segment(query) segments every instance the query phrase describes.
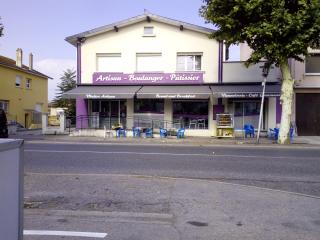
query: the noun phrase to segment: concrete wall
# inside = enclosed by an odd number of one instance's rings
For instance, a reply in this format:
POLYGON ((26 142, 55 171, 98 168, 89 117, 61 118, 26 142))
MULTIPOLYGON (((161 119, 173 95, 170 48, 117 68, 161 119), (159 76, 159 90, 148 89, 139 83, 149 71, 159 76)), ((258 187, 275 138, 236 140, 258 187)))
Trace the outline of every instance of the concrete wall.
MULTIPOLYGON (((264 61, 257 64, 247 67, 245 66, 244 62, 224 62, 223 65, 223 83, 251 83, 262 82, 263 80, 262 71, 261 67, 264 65, 264 61)), ((271 68, 267 77, 267 82, 279 82, 281 78, 281 74, 279 68, 274 67, 272 70, 271 68)))
POLYGON ((276 98, 274 97, 270 97, 269 99, 268 97, 268 101, 267 118, 267 128, 275 128, 276 126, 276 98))
MULTIPOLYGON (((171 99, 165 99, 164 104, 164 120, 170 123, 173 121, 173 104, 171 99)), ((172 127, 171 125, 170 128, 172 127)))
POLYGON ((126 114, 127 118, 127 129, 132 129, 132 128, 134 124, 133 120, 134 112, 134 99, 127 99, 127 116, 126 114))
POLYGON ((92 83, 92 74, 97 70, 96 57, 96 53, 121 53, 121 58, 123 67, 122 71, 125 73, 132 73, 136 71, 136 53, 162 53, 163 72, 176 72, 177 52, 199 53, 203 53, 202 60, 202 71, 204 71, 204 82, 218 82, 218 42, 208 38, 207 34, 186 30, 180 31, 178 27, 153 21, 149 23, 145 21, 128 26, 123 28, 119 28, 118 32, 112 31, 95 36, 87 38, 81 47, 82 65, 81 73, 82 75, 82 83, 92 83), (143 37, 143 30, 145 26, 154 26, 155 37, 143 37))
POLYGON ((26 109, 35 110, 36 104, 41 104, 42 106, 41 112, 46 113, 48 110, 48 79, 32 75, 18 70, 0 66, 0 74, 1 78, 0 85, 0 100, 4 100, 9 101, 9 107, 8 120, 15 120, 24 126, 25 126, 25 117, 26 109), (22 76, 21 87, 15 87, 16 74, 22 76), (32 79, 31 88, 29 89, 26 88, 26 78, 32 79))
POLYGON ((248 60, 250 56, 253 51, 246 43, 242 43, 238 46, 240 46, 240 61, 244 61, 248 60))

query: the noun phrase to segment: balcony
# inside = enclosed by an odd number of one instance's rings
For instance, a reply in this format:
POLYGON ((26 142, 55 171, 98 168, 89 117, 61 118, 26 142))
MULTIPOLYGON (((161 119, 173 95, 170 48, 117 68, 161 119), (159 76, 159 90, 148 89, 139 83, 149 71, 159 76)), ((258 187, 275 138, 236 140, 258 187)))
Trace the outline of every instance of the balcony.
MULTIPOLYGON (((248 83, 261 82, 263 79, 262 74, 262 70, 260 67, 264 65, 264 62, 261 62, 255 65, 249 66, 248 68, 244 65, 245 61, 239 61, 233 62, 235 61, 229 62, 223 62, 223 77, 222 82, 225 83, 248 83)), ((272 70, 271 68, 267 78, 267 82, 279 82, 281 78, 281 74, 279 68, 273 66, 272 70)))

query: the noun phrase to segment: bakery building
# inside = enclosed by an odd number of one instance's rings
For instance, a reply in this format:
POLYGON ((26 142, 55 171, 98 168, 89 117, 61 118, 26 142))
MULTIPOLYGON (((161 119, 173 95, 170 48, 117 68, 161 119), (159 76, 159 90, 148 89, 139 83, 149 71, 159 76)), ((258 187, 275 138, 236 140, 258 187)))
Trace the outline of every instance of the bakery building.
MULTIPOLYGON (((246 69, 242 62, 234 62, 224 61, 225 57, 223 44, 207 36, 214 30, 149 13, 77 34, 66 38, 68 42, 77 48, 77 87, 64 95, 68 98, 75 98, 77 105, 77 129, 99 129, 110 128, 119 123, 127 129, 134 127, 150 127, 157 129, 161 127, 169 129, 184 127, 186 136, 215 136, 217 132, 217 114, 229 114, 235 128, 242 128, 244 122, 249 122, 257 127, 257 121, 259 117, 262 88, 261 84, 262 78, 259 64, 246 69)), ((278 101, 280 93, 278 69, 272 69, 268 77, 263 122, 263 128, 275 127, 278 120, 278 101)))

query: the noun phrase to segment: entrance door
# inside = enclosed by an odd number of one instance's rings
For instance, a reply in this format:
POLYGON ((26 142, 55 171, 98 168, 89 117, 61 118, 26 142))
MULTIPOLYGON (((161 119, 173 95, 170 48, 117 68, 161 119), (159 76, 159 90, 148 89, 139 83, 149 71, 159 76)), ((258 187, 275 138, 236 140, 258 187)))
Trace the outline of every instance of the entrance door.
POLYGON ((111 120, 113 124, 113 125, 117 124, 121 124, 124 128, 125 127, 126 119, 126 106, 125 101, 122 101, 119 100, 115 101, 110 101, 110 114, 111 120))
POLYGON ((111 127, 120 123, 124 128, 126 125, 126 105, 125 100, 92 100, 92 118, 94 119, 98 118, 98 121, 94 121, 98 123, 97 127, 102 128, 107 127, 105 128, 109 129, 113 128, 111 127))
POLYGON ((103 127, 110 128, 111 124, 110 117, 110 101, 106 100, 101 100, 100 103, 99 120, 100 124, 100 128, 105 128, 103 127))
POLYGON ((29 113, 25 113, 25 128, 29 128, 30 124, 30 114, 29 113))
POLYGON ((296 96, 296 122, 298 134, 304 136, 320 136, 320 110, 319 112, 320 106, 320 94, 314 93, 297 93, 296 96))

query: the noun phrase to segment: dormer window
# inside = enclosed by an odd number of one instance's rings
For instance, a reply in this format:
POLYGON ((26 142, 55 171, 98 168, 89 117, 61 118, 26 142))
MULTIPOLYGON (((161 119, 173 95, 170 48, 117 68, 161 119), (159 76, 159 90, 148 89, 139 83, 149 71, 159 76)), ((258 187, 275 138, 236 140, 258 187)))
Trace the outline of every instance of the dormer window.
POLYGON ((144 29, 143 36, 155 36, 154 31, 154 27, 152 26, 145 26, 144 29))

